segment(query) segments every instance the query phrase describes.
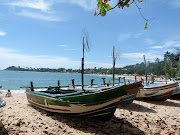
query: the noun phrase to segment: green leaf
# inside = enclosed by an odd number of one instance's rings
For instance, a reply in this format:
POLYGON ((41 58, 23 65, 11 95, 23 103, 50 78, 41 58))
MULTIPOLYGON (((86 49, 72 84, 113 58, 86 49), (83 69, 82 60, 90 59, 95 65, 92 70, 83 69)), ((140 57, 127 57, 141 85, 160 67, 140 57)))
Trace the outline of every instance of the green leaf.
POLYGON ((125 5, 128 7, 131 5, 129 4, 125 5))
POLYGON ((106 11, 103 5, 100 10, 100 12, 101 16, 105 16, 106 15, 106 11))
POLYGON ((147 22, 144 27, 144 29, 147 29, 147 22))
POLYGON ((110 10, 112 7, 108 4, 104 4, 104 7, 108 10, 110 10))
POLYGON ((98 4, 99 2, 98 6, 98 10, 102 5, 102 0, 99 0, 98 4))

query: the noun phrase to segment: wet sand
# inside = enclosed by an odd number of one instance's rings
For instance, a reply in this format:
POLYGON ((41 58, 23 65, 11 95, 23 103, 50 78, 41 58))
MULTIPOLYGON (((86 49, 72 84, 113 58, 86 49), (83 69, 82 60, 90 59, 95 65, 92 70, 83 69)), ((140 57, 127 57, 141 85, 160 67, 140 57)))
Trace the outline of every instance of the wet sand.
POLYGON ((117 135, 121 134, 124 135, 142 134, 153 135, 171 135, 180 135, 180 99, 175 100, 169 99, 166 101, 160 102, 154 101, 148 102, 135 100, 132 104, 124 107, 119 105, 116 110, 115 115, 110 121, 104 122, 98 121, 93 119, 89 119, 73 117, 68 116, 60 114, 48 112, 32 106, 28 102, 25 94, 17 94, 9 98, 3 98, 7 103, 6 107, 0 108, 0 120, 4 126, 3 130, 7 130, 10 135, 14 134, 25 135, 42 135, 46 134, 51 135, 102 135, 106 134, 117 135))

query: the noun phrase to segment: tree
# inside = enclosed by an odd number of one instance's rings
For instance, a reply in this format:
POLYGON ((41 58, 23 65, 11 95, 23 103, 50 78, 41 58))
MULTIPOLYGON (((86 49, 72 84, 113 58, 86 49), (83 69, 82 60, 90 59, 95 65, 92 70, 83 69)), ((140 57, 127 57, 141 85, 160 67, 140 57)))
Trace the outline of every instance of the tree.
POLYGON ((141 9, 138 5, 137 2, 139 3, 144 1, 142 0, 116 0, 117 2, 117 4, 113 7, 109 4, 107 3, 111 0, 97 0, 98 4, 97 5, 97 11, 95 10, 94 16, 98 15, 105 16, 107 12, 116 8, 117 7, 121 9, 125 8, 123 7, 128 7, 132 4, 135 4, 139 11, 141 16, 142 16, 142 17, 146 22, 145 26, 144 27, 146 30, 147 28, 147 24, 149 20, 144 17, 141 11, 141 9), (99 11, 99 13, 96 12, 99 11))

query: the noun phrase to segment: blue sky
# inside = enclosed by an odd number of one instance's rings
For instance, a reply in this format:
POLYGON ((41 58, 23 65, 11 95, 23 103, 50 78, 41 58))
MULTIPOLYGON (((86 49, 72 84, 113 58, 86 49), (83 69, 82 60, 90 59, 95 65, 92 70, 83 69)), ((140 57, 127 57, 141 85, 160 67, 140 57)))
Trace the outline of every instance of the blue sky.
MULTIPOLYGON (((128 8, 120 9, 116 9, 107 13, 106 17, 94 16, 97 0, 0 0, 0 69, 3 69, 9 66, 15 65, 16 66, 40 68, 38 67, 60 68, 60 67, 76 69, 81 67, 82 48, 81 33, 84 28, 88 29, 91 49, 89 52, 85 52, 85 68, 97 67, 112 68, 112 47, 115 46, 118 53, 119 51, 120 59, 117 58, 116 67, 122 67, 124 66, 143 62, 143 55, 145 55, 148 60, 152 62, 157 58, 163 59, 164 52, 168 51, 176 53, 176 48, 180 48, 180 0, 165 0, 161 1, 151 0, 144 0, 144 2, 138 4, 144 16, 150 20, 148 24, 148 29, 144 30, 145 23, 134 3, 128 8)), ((117 0, 111 0, 111 4, 114 6, 117 0)))

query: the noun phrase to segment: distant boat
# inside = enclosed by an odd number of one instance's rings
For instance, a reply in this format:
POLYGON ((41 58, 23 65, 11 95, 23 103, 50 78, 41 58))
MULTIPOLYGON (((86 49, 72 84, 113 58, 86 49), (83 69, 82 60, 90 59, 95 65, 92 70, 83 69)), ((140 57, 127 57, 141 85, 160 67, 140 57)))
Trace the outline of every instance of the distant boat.
MULTIPOLYGON (((146 83, 144 84, 144 88, 140 90, 136 97, 138 99, 148 100, 159 101, 164 101, 171 97, 171 96, 173 92, 177 87, 178 86, 178 82, 172 82, 167 84, 167 80, 166 78, 166 83, 161 83, 163 82, 158 83, 152 82, 150 85, 147 81, 147 65, 145 57, 145 55, 144 55, 145 71, 146 79, 146 83)), ((166 66, 166 63, 165 64, 166 66)))
POLYGON ((167 80, 156 80, 152 83, 155 85, 163 85, 167 83, 168 84, 172 83, 177 81, 178 83, 178 85, 174 90, 171 96, 172 97, 180 97, 180 80, 178 80, 178 77, 177 79, 173 79, 169 80, 165 81, 167 80))
POLYGON ((175 83, 163 84, 157 84, 159 85, 155 84, 153 86, 153 84, 146 86, 145 85, 143 89, 140 89, 140 92, 138 93, 136 98, 138 99, 149 100, 164 101, 171 97, 171 96, 173 92, 176 88, 178 86, 178 82, 173 82, 175 83))

